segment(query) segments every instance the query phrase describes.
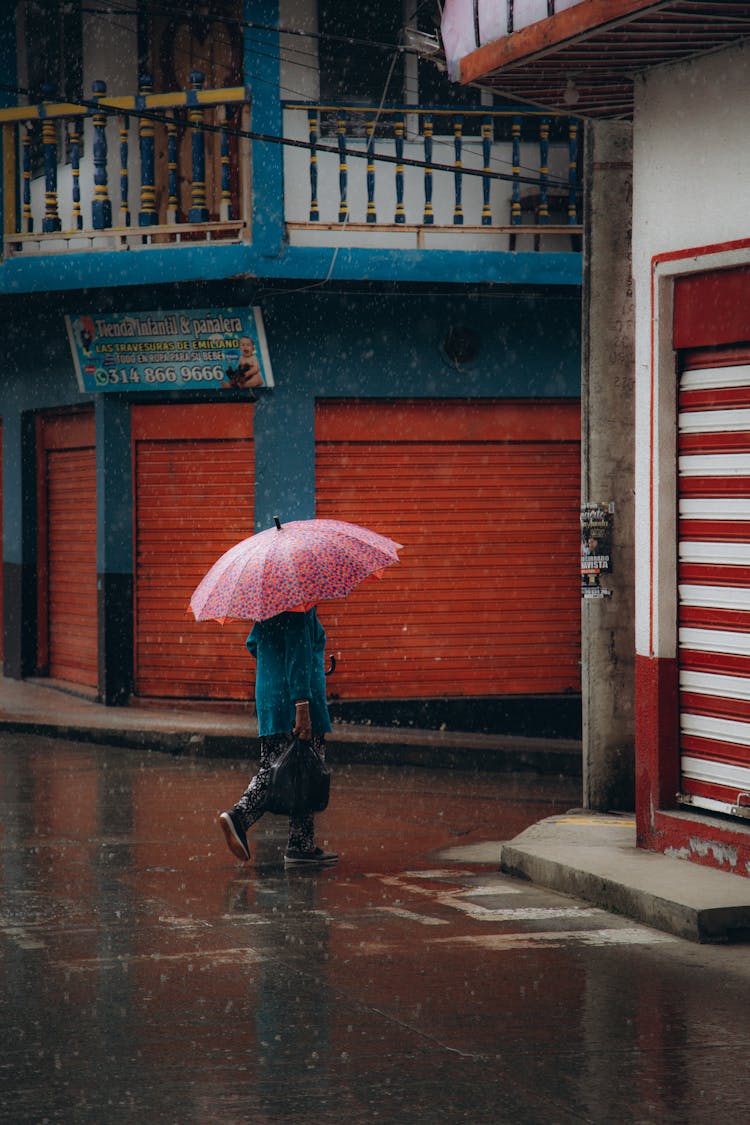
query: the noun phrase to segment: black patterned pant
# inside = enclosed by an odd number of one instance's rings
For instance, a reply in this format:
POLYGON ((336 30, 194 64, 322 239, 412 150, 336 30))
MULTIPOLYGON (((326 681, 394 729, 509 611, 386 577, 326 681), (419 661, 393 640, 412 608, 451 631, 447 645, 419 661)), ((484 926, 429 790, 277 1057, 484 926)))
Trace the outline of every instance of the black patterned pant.
MULTIPOLYGON (((273 735, 260 739, 260 760, 258 770, 244 793, 234 807, 241 817, 246 831, 264 814, 271 767, 289 743, 289 735, 273 735)), ((310 850, 314 849, 314 814, 308 813, 300 817, 290 816, 289 822, 288 849, 310 850)), ((323 735, 313 735, 312 744, 323 761, 325 757, 325 741, 323 735)))

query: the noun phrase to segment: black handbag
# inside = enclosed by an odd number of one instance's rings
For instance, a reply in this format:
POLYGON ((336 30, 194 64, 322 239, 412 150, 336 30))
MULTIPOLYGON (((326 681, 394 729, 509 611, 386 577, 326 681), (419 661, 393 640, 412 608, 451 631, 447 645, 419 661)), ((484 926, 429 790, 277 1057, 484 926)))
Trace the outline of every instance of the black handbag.
POLYGON ((267 812, 297 816, 323 811, 328 806, 330 790, 330 771, 311 743, 295 737, 271 766, 265 808, 267 812))

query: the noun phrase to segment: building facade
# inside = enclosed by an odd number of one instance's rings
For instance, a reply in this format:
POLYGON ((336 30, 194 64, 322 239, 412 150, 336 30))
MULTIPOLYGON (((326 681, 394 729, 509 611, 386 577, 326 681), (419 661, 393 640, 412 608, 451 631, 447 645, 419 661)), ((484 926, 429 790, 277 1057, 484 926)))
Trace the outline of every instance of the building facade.
POLYGON ((147 13, 135 2, 116 17, 42 0, 27 0, 1 17, 4 100, 3 258, 0 267, 3 553, 3 661, 7 677, 42 677, 115 706, 136 698, 245 704, 252 700, 252 666, 244 651, 245 623, 196 624, 186 612, 190 594, 212 562, 235 541, 280 520, 332 516, 371 526, 404 544, 402 565, 341 603, 320 607, 338 665, 330 693, 341 714, 397 716, 564 734, 580 726, 580 618, 577 564, 580 455, 580 225, 575 178, 579 154, 575 121, 567 115, 525 114, 473 92, 456 99, 406 41, 403 5, 371 5, 372 29, 359 20, 360 52, 342 52, 347 4, 251 1, 212 6, 212 18, 147 13))
MULTIPOLYGON (((635 657, 635 801, 639 845, 747 876, 750 871, 750 729, 747 696, 750 654, 747 608, 750 453, 748 420, 750 229, 742 192, 750 169, 742 139, 750 69, 750 5, 738 2, 720 6, 623 0, 610 6, 560 3, 544 19, 541 12, 503 36, 481 33, 463 58, 459 39, 452 65, 465 81, 484 73, 488 90, 516 93, 554 106, 574 102, 594 135, 632 134, 632 276, 618 286, 621 299, 631 290, 634 313, 634 473, 625 483, 635 494, 635 625, 631 642, 635 657), (603 48, 607 50, 607 74, 597 65, 603 48)), ((617 219, 611 210, 593 215, 588 240, 605 237, 617 219)), ((594 160, 587 191, 612 181, 613 164, 594 160)), ((589 396, 605 396, 609 373, 604 365, 589 374, 589 396)), ((469 34, 459 2, 448 9, 469 34)), ((613 317, 604 315, 605 331, 613 329, 613 317)), ((595 298, 584 292, 584 308, 595 298)))

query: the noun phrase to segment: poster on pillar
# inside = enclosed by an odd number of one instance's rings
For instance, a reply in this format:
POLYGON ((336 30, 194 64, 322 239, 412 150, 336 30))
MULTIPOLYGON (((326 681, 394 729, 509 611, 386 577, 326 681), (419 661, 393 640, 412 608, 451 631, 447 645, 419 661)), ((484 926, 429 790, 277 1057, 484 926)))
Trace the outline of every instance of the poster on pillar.
POLYGON ((261 308, 246 308, 161 310, 151 312, 83 313, 66 316, 65 321, 79 388, 82 393, 181 390, 244 390, 253 398, 257 389, 274 385, 261 308))
POLYGON ((612 562, 612 539, 614 503, 607 504, 587 503, 581 506, 580 520, 581 528, 581 594, 584 599, 590 600, 610 597, 613 592, 609 589, 601 586, 600 577, 603 573, 611 573, 613 569, 612 562))

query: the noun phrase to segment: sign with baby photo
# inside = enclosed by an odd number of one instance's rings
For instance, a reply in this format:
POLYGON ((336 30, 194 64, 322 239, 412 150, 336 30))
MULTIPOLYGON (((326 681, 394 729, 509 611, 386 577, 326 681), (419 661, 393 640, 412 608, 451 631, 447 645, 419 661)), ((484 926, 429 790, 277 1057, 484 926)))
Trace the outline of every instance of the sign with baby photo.
POLYGON ((65 316, 66 326, 80 392, 233 389, 246 391, 252 396, 257 388, 273 386, 273 377, 260 308, 238 308, 116 313, 90 313, 65 316))

